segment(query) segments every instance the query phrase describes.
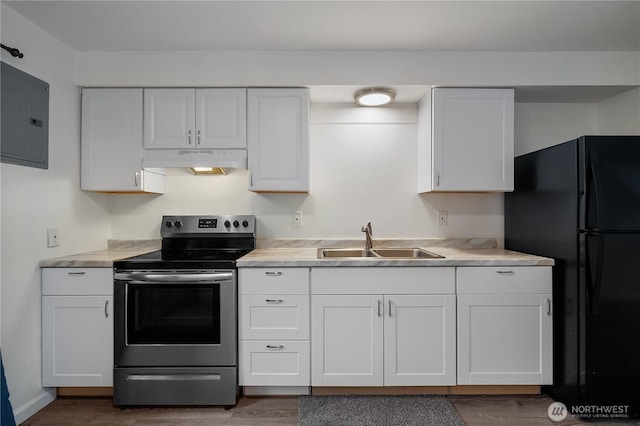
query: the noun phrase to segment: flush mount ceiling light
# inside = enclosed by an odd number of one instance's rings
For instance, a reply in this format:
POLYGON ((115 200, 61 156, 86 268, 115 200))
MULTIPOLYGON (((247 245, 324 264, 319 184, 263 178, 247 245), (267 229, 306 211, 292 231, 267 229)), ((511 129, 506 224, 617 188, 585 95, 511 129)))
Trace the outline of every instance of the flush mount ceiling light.
POLYGON ((195 175, 225 175, 226 173, 225 169, 224 168, 216 167, 190 167, 189 170, 195 175))
POLYGON ((367 88, 359 90, 355 93, 354 98, 356 104, 363 106, 380 106, 385 105, 393 101, 395 97, 395 91, 391 89, 387 88, 381 88, 375 87, 373 88, 367 88))

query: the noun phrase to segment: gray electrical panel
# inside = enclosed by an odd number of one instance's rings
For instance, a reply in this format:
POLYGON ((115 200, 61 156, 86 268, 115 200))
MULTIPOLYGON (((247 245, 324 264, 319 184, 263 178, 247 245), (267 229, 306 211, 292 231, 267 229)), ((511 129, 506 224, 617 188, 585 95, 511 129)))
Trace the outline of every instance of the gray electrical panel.
POLYGON ((48 169, 49 84, 2 62, 1 67, 1 107, 0 111, 1 119, 1 161, 5 163, 48 169))

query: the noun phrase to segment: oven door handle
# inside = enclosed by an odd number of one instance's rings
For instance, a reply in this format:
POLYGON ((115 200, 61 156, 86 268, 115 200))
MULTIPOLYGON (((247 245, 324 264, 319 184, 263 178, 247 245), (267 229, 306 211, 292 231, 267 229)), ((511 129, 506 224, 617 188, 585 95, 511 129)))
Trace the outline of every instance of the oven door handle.
POLYGON ((128 273, 118 272, 114 274, 114 280, 123 281, 132 284, 165 283, 187 283, 204 284, 230 280, 234 277, 232 272, 206 273, 190 273, 186 274, 176 273, 168 273, 164 274, 156 273, 128 273))

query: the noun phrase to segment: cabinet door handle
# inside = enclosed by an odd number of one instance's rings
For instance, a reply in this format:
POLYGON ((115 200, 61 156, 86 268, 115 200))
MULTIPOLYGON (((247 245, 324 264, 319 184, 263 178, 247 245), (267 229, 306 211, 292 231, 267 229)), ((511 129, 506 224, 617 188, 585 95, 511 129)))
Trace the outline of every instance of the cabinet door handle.
POLYGON ((191 132, 192 134, 191 130, 188 130, 188 143, 190 146, 192 142, 191 141, 191 132))
POLYGON ((107 299, 105 302, 104 313, 105 311, 105 317, 107 318, 109 317, 108 306, 109 301, 107 299))
POLYGON ((500 275, 514 275, 515 272, 511 270, 508 270, 504 271, 495 271, 500 275))
POLYGON ((266 345, 266 348, 269 349, 284 349, 284 345, 266 345))
POLYGON ((388 316, 391 317, 392 317, 392 304, 391 300, 388 300, 388 316))
POLYGON ((382 303, 379 299, 377 302, 378 306, 378 312, 377 310, 378 317, 381 317, 381 309, 382 303))
POLYGON ((440 186, 440 174, 438 171, 436 174, 436 186, 440 186))
POLYGON ((68 272, 69 277, 70 276, 74 276, 77 277, 79 276, 83 276, 87 273, 85 272, 68 272))
POLYGON ((134 177, 134 185, 135 187, 139 187, 139 183, 140 179, 139 180, 140 174, 140 172, 135 172, 134 177))
POLYGON ((282 272, 280 271, 268 271, 264 273, 266 274, 264 275, 269 276, 281 276, 282 274, 282 272))
POLYGON ((201 144, 200 135, 200 131, 198 128, 197 133, 197 144, 199 145, 201 144))
POLYGON ((283 299, 265 299, 265 301, 266 303, 279 304, 283 303, 283 299))
POLYGON ((551 299, 549 298, 546 299, 547 311, 547 316, 551 316, 552 312, 552 310, 551 299))

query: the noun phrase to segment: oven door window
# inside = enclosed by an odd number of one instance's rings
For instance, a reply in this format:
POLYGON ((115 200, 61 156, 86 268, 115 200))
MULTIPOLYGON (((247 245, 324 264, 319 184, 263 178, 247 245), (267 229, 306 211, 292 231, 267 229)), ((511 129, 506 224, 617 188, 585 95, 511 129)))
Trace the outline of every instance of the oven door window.
POLYGON ((220 344, 220 286, 216 284, 198 285, 183 284, 179 285, 155 284, 137 284, 128 286, 126 314, 127 344, 220 344))

